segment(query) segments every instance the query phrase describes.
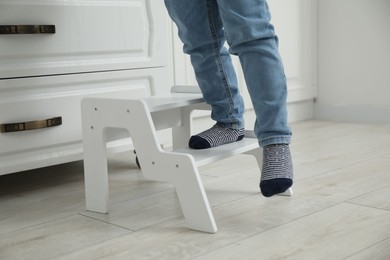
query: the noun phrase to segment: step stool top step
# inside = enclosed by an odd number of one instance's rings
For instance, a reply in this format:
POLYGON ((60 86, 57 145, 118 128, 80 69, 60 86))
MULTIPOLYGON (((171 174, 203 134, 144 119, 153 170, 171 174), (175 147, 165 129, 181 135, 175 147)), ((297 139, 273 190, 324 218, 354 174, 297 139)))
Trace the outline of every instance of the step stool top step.
POLYGON ((218 147, 206 149, 197 150, 189 148, 181 148, 173 151, 173 152, 182 153, 188 154, 194 157, 195 162, 198 167, 204 165, 223 159, 236 155, 244 153, 259 148, 259 146, 257 138, 249 136, 240 141, 227 144, 218 147))
POLYGON ((204 100, 202 94, 190 93, 192 94, 180 93, 170 93, 172 94, 147 97, 142 99, 146 104, 150 112, 154 112, 159 111, 171 109, 175 108, 188 106, 194 104, 200 103, 204 103, 204 100))

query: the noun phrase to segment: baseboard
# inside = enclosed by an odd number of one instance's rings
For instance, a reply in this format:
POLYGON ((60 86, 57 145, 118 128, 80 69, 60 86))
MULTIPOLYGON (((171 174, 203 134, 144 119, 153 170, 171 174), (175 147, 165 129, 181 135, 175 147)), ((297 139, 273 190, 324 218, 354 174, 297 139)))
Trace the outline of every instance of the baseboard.
POLYGON ((317 103, 314 107, 314 117, 315 119, 336 121, 352 123, 390 123, 390 106, 385 107, 385 106, 380 107, 359 105, 360 106, 346 105, 326 105, 317 103))

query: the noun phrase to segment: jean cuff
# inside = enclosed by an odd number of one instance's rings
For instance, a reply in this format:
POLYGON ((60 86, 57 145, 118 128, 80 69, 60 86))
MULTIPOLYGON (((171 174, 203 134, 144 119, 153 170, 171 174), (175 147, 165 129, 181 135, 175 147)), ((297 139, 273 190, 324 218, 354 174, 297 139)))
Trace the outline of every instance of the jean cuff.
POLYGON ((291 142, 291 136, 271 136, 266 138, 260 139, 258 140, 260 147, 263 147, 267 145, 274 144, 290 144, 291 142))
POLYGON ((225 123, 217 122, 217 124, 222 126, 226 128, 235 129, 244 129, 245 127, 246 126, 242 123, 225 123))

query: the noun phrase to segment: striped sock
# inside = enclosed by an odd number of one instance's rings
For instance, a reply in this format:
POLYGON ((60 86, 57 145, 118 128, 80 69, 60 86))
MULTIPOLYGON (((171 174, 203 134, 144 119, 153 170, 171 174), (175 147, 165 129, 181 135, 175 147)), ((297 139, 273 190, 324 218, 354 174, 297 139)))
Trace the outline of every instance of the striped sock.
POLYGON ((260 187, 262 194, 266 197, 270 197, 276 194, 284 192, 292 186, 293 182, 293 167, 292 163, 291 156, 288 144, 272 144, 264 147, 263 152, 263 161, 262 174, 261 178, 260 187))
POLYGON ((189 147, 195 149, 204 149, 214 147, 233 142, 238 141, 243 139, 245 132, 244 128, 240 129, 233 129, 224 127, 217 123, 211 128, 205 131, 191 137, 189 141, 189 147))

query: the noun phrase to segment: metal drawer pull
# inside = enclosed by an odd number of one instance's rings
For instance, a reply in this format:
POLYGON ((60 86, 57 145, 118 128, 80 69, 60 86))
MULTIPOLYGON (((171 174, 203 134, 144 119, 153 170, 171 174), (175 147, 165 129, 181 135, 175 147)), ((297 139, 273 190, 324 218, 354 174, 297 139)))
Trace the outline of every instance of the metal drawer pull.
POLYGON ((55 25, 0 25, 0 34, 54 34, 55 32, 55 25))
POLYGON ((62 125, 62 117, 55 117, 49 119, 33 121, 25 122, 14 123, 0 124, 0 133, 17 132, 31 130, 39 129, 57 126, 62 125))

